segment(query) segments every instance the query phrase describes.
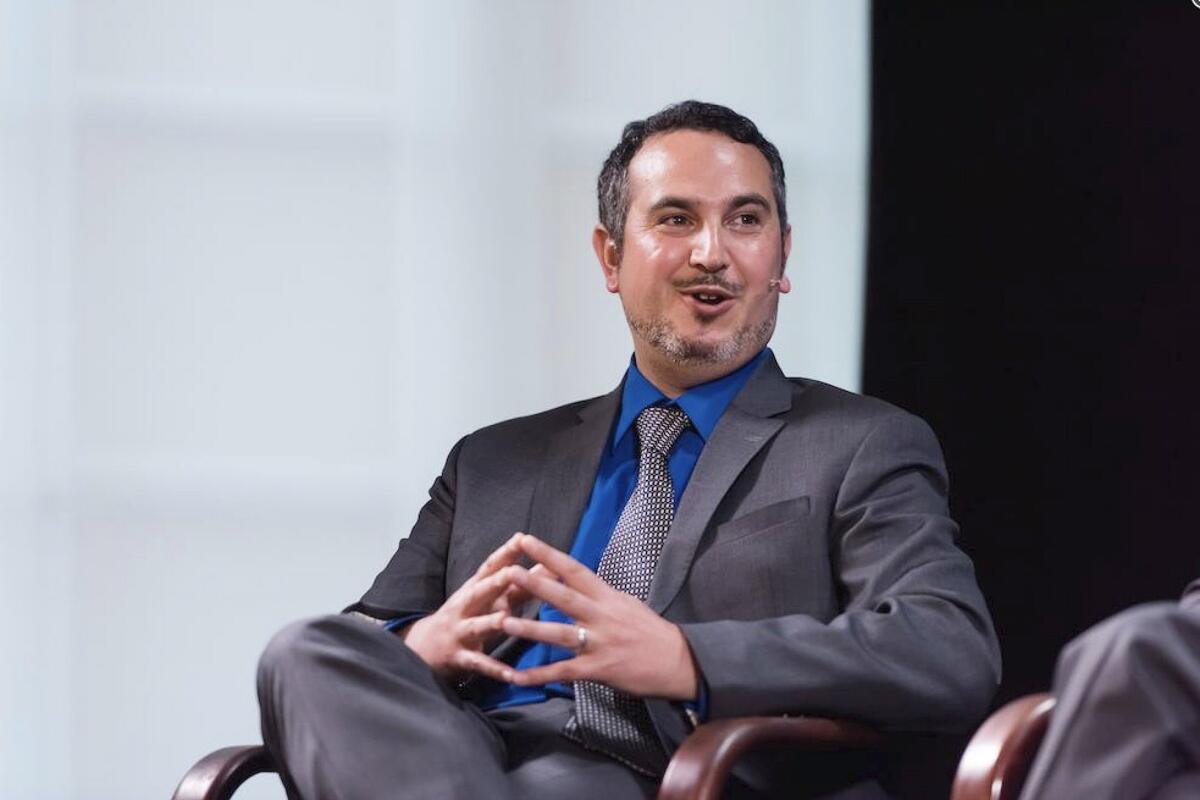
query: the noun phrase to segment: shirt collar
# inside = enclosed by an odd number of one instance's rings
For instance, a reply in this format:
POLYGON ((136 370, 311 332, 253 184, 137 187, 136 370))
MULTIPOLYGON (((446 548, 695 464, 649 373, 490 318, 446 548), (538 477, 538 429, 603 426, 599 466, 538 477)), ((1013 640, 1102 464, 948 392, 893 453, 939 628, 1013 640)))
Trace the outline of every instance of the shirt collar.
POLYGON ((670 400, 647 379, 638 369, 635 358, 631 357, 622 393, 621 410, 611 443, 613 449, 626 434, 642 410, 653 405, 678 406, 686 413, 692 424, 703 440, 707 441, 719 420, 732 400, 741 389, 759 364, 770 352, 769 348, 764 348, 751 360, 733 372, 709 382, 692 387, 674 400, 670 400))

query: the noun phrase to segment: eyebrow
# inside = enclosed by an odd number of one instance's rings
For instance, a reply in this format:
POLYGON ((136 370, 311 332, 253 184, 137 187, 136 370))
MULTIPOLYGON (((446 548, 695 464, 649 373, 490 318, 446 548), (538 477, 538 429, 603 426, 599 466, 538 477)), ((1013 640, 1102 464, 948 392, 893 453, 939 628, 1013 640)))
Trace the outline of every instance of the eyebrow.
MULTIPOLYGON (((747 205, 759 206, 766 211, 771 211, 772 207, 765 197, 757 193, 740 194, 731 199, 727 205, 728 211, 747 205)), ((691 211, 695 205, 694 201, 678 196, 669 195, 661 198, 649 207, 648 212, 651 213, 668 208, 678 208, 691 211)))
POLYGON ((760 206, 763 210, 768 211, 772 210, 771 206, 767 199, 758 193, 749 193, 736 196, 730 202, 728 208, 732 210, 745 205, 753 205, 760 206))

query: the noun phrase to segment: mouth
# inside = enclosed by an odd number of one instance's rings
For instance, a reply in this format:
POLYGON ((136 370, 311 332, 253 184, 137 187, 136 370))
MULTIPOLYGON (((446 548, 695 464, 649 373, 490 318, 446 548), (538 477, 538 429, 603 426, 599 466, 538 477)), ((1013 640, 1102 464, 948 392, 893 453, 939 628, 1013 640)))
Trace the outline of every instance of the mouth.
POLYGON ((697 313, 707 316, 714 316, 723 312, 733 305, 735 297, 727 290, 713 286, 697 286, 682 291, 688 305, 692 307, 697 313))

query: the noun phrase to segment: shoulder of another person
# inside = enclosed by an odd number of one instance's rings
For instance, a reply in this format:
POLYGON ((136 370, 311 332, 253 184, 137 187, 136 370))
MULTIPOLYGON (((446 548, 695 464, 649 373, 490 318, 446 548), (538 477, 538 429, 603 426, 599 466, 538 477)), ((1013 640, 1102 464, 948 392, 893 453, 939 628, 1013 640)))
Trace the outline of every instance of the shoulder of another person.
POLYGON ((1200 610, 1200 578, 1197 578, 1188 585, 1184 592, 1180 602, 1184 606, 1190 609, 1200 610))

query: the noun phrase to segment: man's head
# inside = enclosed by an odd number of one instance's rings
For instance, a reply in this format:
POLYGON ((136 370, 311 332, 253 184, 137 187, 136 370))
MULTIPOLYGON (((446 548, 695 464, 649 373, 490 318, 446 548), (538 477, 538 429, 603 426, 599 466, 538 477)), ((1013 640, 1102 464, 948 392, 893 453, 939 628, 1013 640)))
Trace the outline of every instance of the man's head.
POLYGON ((598 182, 601 221, 592 239, 610 291, 619 293, 632 332, 639 368, 663 390, 679 390, 724 375, 745 363, 767 343, 774 328, 779 293, 791 287, 783 271, 790 244, 790 229, 786 222, 784 171, 778 152, 750 120, 720 106, 688 100, 625 127, 621 141, 606 160, 598 182))
POLYGON ((620 141, 608 156, 600 172, 597 188, 600 223, 611 233, 620 255, 625 224, 629 208, 628 166, 647 139, 652 136, 677 130, 709 131, 723 134, 734 141, 755 146, 766 160, 771 170, 771 188, 780 221, 780 231, 787 231, 786 186, 784 167, 778 148, 763 136, 753 121, 724 106, 691 100, 669 106, 645 119, 631 122, 624 127, 620 141))

